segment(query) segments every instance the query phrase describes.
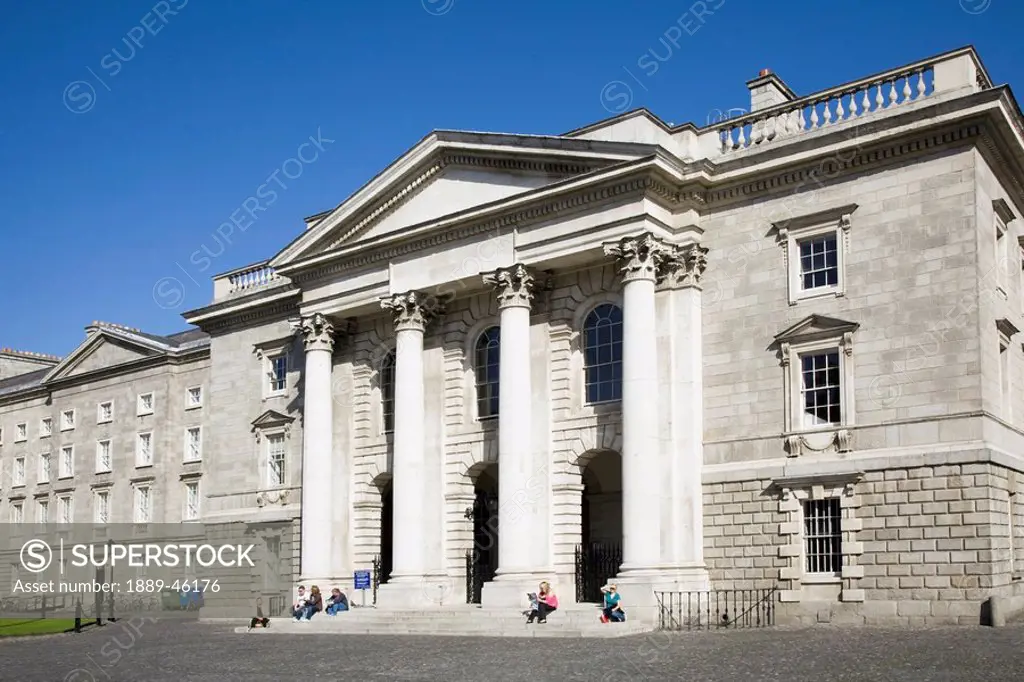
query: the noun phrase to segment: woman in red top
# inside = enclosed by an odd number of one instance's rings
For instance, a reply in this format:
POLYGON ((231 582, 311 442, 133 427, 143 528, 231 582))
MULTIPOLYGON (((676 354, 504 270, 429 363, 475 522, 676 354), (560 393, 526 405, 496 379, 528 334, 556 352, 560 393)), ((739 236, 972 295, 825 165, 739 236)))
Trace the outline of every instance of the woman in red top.
POLYGON ((547 581, 540 583, 539 590, 537 608, 530 613, 527 622, 533 624, 535 617, 538 623, 546 623, 546 619, 548 614, 556 610, 558 606, 558 600, 547 581))

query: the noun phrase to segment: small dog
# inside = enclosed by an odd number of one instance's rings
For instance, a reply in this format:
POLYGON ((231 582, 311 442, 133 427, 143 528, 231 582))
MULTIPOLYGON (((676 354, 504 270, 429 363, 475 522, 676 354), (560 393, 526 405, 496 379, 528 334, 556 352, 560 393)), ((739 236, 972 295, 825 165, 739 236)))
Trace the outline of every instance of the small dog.
POLYGON ((250 622, 248 630, 250 631, 255 628, 269 628, 270 624, 270 619, 266 617, 257 617, 252 618, 250 622))

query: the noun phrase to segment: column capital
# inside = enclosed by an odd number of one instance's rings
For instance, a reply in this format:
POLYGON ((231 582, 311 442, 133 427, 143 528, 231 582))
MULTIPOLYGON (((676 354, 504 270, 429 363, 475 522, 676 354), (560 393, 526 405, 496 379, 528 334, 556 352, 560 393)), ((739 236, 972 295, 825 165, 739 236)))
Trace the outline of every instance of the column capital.
POLYGON ((313 350, 325 350, 329 352, 333 352, 335 337, 335 325, 329 318, 319 312, 312 315, 289 321, 295 333, 299 333, 303 336, 304 347, 307 352, 313 350))
POLYGON ((657 281, 663 273, 666 266, 676 259, 676 251, 674 247, 655 237, 650 233, 644 233, 638 236, 623 238, 617 242, 604 244, 604 255, 615 257, 619 262, 624 282, 640 280, 657 281))
POLYGON ((676 247, 676 257, 673 262, 670 275, 674 288, 685 288, 692 287, 698 289, 702 288, 702 279, 707 266, 707 257, 708 249, 696 243, 676 247))
POLYGON ((437 299, 418 291, 410 291, 389 296, 381 298, 381 307, 392 312, 396 332, 411 330, 423 332, 430 321, 443 312, 437 299))
POLYGON ((516 264, 510 267, 500 268, 491 273, 483 274, 483 282, 495 287, 500 308, 521 307, 529 308, 538 285, 536 275, 532 270, 521 264, 516 264))

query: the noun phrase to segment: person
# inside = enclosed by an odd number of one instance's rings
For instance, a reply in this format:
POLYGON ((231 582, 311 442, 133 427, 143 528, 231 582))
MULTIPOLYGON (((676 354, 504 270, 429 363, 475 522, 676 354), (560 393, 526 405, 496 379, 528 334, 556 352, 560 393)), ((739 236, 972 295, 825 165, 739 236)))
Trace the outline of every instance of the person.
POLYGON ((540 583, 539 590, 537 597, 536 606, 530 613, 526 623, 533 623, 535 619, 538 624, 545 623, 548 615, 557 609, 558 605, 558 600, 549 583, 545 581, 540 583))
POLYGON ((333 588, 331 596, 326 607, 326 614, 332 616, 336 615, 340 612, 349 610, 349 606, 347 598, 343 592, 337 588, 333 588))
POLYGON ((602 587, 601 590, 604 596, 601 622, 605 623, 612 622, 621 622, 625 621, 625 613, 621 605, 621 596, 617 591, 617 587, 613 582, 602 587))
POLYGON ((308 602, 305 587, 300 585, 297 591, 297 597, 293 604, 293 615, 296 621, 301 620, 308 602))

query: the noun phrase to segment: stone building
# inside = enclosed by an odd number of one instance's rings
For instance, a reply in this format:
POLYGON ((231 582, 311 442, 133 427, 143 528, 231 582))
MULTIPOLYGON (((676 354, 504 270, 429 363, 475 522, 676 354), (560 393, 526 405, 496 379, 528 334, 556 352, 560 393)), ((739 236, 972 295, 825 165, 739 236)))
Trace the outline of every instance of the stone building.
MULTIPOLYGON (((334 209, 307 218, 304 232, 269 260, 215 277, 213 302, 184 316, 203 333, 185 344, 99 327, 93 334, 139 337, 163 345, 150 370, 163 384, 146 384, 140 362, 98 357, 95 366, 122 363, 60 391, 49 387, 68 362, 0 382, 1 461, 43 446, 14 442, 18 422, 36 425, 47 409, 56 422, 66 403, 85 415, 114 392, 132 410, 142 391, 153 391, 174 424, 161 434, 165 514, 180 504, 186 388, 202 385, 201 519, 293 521, 302 581, 344 585, 379 558, 381 605, 416 606, 469 600, 512 606, 542 578, 554 583, 565 601, 593 598, 593 581, 614 576, 631 604, 653 605, 656 591, 773 588, 790 613, 829 619, 976 620, 980 598, 1013 594, 1024 563, 1023 339, 1024 255, 1021 112, 1007 86, 994 86, 973 48, 963 48, 799 98, 770 71, 749 82, 751 113, 705 126, 668 124, 644 109, 632 111, 556 136, 434 131, 334 209)), ((14 487, 3 486, 8 508, 18 499, 14 487)))

